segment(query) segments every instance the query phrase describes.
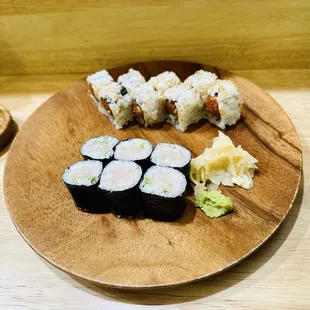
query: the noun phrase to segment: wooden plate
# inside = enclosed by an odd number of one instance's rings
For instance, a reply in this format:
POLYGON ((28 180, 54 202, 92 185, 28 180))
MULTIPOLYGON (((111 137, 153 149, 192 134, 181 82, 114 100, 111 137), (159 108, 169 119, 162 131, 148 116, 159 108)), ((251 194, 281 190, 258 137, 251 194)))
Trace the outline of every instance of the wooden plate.
MULTIPOLYGON (((153 144, 165 141, 181 144, 192 151, 193 156, 198 156, 217 134, 217 129, 204 121, 192 126, 186 133, 180 133, 167 124, 148 129, 133 125, 123 130, 115 130, 106 117, 100 114, 88 96, 86 80, 78 81, 52 97, 37 110, 24 125, 14 141, 6 166, 4 185, 8 209, 19 232, 36 252, 55 266, 73 275, 104 285, 123 288, 147 288, 182 284, 214 275, 238 263, 260 246, 276 229, 288 213, 296 194, 301 176, 301 149, 295 129, 285 112, 271 97, 250 81, 226 71, 190 63, 178 62, 152 62, 132 66, 142 72, 146 78, 166 70, 173 70, 183 79, 201 67, 216 72, 220 78, 231 78, 241 91, 245 101, 242 120, 235 126, 225 131, 236 145, 240 144, 259 160, 259 171, 254 180, 254 186, 251 190, 223 187, 223 192, 233 199, 234 212, 218 219, 209 219, 189 199, 186 213, 180 220, 170 223, 157 222, 146 219, 127 220, 119 219, 112 215, 92 215, 77 210, 60 178, 66 166, 80 159, 79 150, 82 143, 93 136, 109 134, 121 139, 132 137, 148 138, 153 144)), ((114 77, 127 71, 130 66, 110 70, 114 77)))

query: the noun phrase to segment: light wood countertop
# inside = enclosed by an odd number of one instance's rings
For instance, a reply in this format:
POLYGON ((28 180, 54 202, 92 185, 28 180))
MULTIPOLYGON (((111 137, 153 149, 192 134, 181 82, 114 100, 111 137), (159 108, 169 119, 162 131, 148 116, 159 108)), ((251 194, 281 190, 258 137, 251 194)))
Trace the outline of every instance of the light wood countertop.
MULTIPOLYGON (((310 309, 310 212, 309 208, 310 204, 310 70, 295 70, 248 70, 236 71, 259 85, 278 101, 287 112, 296 128, 303 151, 303 175, 300 189, 295 202, 285 221, 265 245, 243 262, 223 273, 206 280, 187 285, 169 289, 135 292, 121 291, 99 287, 74 279, 50 265, 42 259, 29 247, 16 230, 7 211, 3 194, 3 172, 6 159, 8 155, 7 149, 1 152, 0 163, 0 185, 1 189, 0 202, 0 309, 144 309, 148 308, 157 309, 161 308, 176 309, 310 309)), ((41 105, 48 97, 71 82, 84 76, 80 74, 69 75, 13 76, 0 76, 0 103, 8 108, 20 127, 35 109, 41 105)))

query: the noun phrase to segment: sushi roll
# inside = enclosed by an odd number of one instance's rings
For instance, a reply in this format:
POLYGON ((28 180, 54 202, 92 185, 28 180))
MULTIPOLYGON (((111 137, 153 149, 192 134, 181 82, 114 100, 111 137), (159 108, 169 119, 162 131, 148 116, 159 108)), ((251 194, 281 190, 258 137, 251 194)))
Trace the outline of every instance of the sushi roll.
POLYGON ((189 89, 183 85, 179 85, 171 88, 167 90, 163 93, 164 99, 165 97, 166 108, 168 115, 167 122, 175 126, 176 129, 182 132, 186 130, 189 125, 198 122, 203 116, 203 105, 200 97, 198 93, 193 89, 189 89))
POLYGON ((134 89, 141 85, 141 84, 145 83, 145 79, 143 75, 138 71, 131 68, 132 69, 129 69, 128 73, 124 74, 120 76, 119 77, 117 81, 120 85, 124 86, 130 94, 134 91, 134 89))
POLYGON ((104 166, 113 158, 114 153, 114 149, 115 145, 120 141, 116 138, 111 136, 106 135, 106 136, 95 137, 90 139, 83 144, 80 151, 82 156, 83 156, 84 160, 98 160, 102 162, 104 166))
POLYGON ((132 138, 120 142, 116 145, 114 153, 114 158, 117 160, 122 160, 133 161, 140 165, 143 171, 146 171, 151 165, 150 161, 150 157, 152 153, 153 149, 152 144, 148 141, 143 139, 137 138, 132 138))
POLYGON ((107 70, 102 70, 88 76, 86 80, 89 86, 89 90, 92 98, 96 105, 98 105, 99 101, 100 101, 99 92, 102 87, 109 84, 114 81, 113 80, 113 79, 110 75, 107 70))
POLYGON ((186 203, 185 192, 187 183, 185 177, 182 173, 175 169, 166 167, 151 166, 144 175, 139 187, 142 193, 142 197, 144 204, 145 214, 152 219, 162 221, 174 221, 181 217, 184 213, 186 209, 186 203))
POLYGON ((241 95, 237 88, 232 81, 226 80, 217 80, 209 89, 207 94, 201 98, 205 105, 205 113, 204 117, 210 121, 213 124, 217 126, 222 129, 225 129, 226 126, 234 125, 239 119, 241 115, 241 109, 243 102, 241 95))
POLYGON ((99 190, 110 204, 113 213, 121 217, 134 217, 141 213, 142 209, 142 205, 141 194, 139 190, 139 185, 142 175, 142 170, 140 166, 134 162, 130 161, 119 161, 113 160, 103 170, 100 181, 99 190))
POLYGON ((213 73, 206 71, 202 70, 198 70, 192 75, 187 78, 184 82, 184 86, 195 89, 197 91, 202 95, 205 91, 206 92, 209 87, 217 80, 217 76, 213 73))
POLYGON ((166 119, 167 114, 165 108, 165 101, 162 95, 157 91, 156 91, 152 85, 148 83, 144 83, 134 90, 133 94, 132 105, 132 110, 133 114, 138 121, 138 122, 142 124, 146 127, 157 123, 162 122, 166 119))
POLYGON ((179 85, 181 82, 179 78, 174 72, 170 71, 166 71, 154 77, 150 78, 151 79, 147 82, 150 84, 159 92, 162 93, 168 89, 175 86, 179 85))
POLYGON ((67 168, 63 174, 62 178, 74 201, 77 207, 81 210, 86 212, 97 213, 105 213, 110 212, 109 204, 105 200, 101 198, 97 189, 102 171, 103 166, 100 161, 89 160, 87 161, 80 161, 75 163, 67 168))
POLYGON ((191 152, 187 149, 183 147, 176 144, 164 143, 160 143, 156 145, 151 156, 151 163, 160 166, 164 166, 174 168, 178 170, 184 174, 188 179, 189 177, 191 157, 191 152))
POLYGON ((101 88, 100 92, 99 90, 100 102, 98 108, 104 114, 109 117, 116 129, 120 129, 133 119, 131 107, 131 97, 128 93, 125 87, 115 82, 114 82, 101 88))

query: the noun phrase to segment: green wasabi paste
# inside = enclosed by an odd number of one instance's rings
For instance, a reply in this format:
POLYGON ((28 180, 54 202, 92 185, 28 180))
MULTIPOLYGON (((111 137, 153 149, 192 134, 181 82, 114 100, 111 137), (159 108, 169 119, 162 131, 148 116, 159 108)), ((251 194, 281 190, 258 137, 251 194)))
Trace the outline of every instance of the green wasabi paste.
POLYGON ((207 216, 212 218, 219 217, 233 210, 232 201, 230 198, 225 196, 218 191, 212 191, 208 192, 206 191, 202 191, 199 195, 196 201, 196 206, 200 207, 207 216))

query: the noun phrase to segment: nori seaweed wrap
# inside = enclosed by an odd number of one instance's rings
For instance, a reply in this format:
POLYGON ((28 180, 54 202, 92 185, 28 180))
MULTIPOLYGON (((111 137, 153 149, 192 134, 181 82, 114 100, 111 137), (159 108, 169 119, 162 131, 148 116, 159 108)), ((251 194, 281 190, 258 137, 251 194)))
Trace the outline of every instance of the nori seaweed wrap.
POLYGON ((80 161, 68 167, 63 174, 62 178, 74 201, 76 206, 81 210, 86 212, 95 213, 107 213, 111 211, 107 201, 100 196, 98 190, 98 186, 100 178, 102 171, 102 163, 99 161, 87 160, 89 161, 80 161))
POLYGON ((80 151, 82 156, 83 156, 84 160, 98 160, 102 162, 104 167, 107 163, 109 163, 113 158, 114 152, 114 148, 116 144, 120 142, 119 141, 118 139, 112 136, 104 135, 106 136, 95 137, 90 139, 83 144, 80 151))
POLYGON ((169 167, 176 169, 183 173, 188 180, 189 178, 190 168, 191 156, 191 152, 187 149, 183 147, 176 144, 164 143, 160 143, 156 145, 151 156, 151 162, 156 165, 160 166, 169 167))
POLYGON ((143 173, 151 166, 150 159, 151 153, 152 155, 153 148, 152 144, 147 140, 138 138, 131 138, 120 142, 115 146, 114 157, 117 160, 133 161, 141 166, 143 173))
POLYGON ((142 170, 140 166, 134 162, 130 161, 114 160, 109 163, 104 169, 102 173, 99 186, 99 190, 110 204, 113 213, 121 217, 134 217, 139 215, 143 210, 141 195, 139 189, 139 185, 142 175, 142 170))
POLYGON ((153 166, 147 170, 147 171, 144 175, 139 187, 142 193, 142 197, 146 216, 155 220, 164 221, 173 221, 183 216, 186 209, 186 201, 185 192, 187 183, 184 175, 179 171, 172 168, 166 167, 153 166))

